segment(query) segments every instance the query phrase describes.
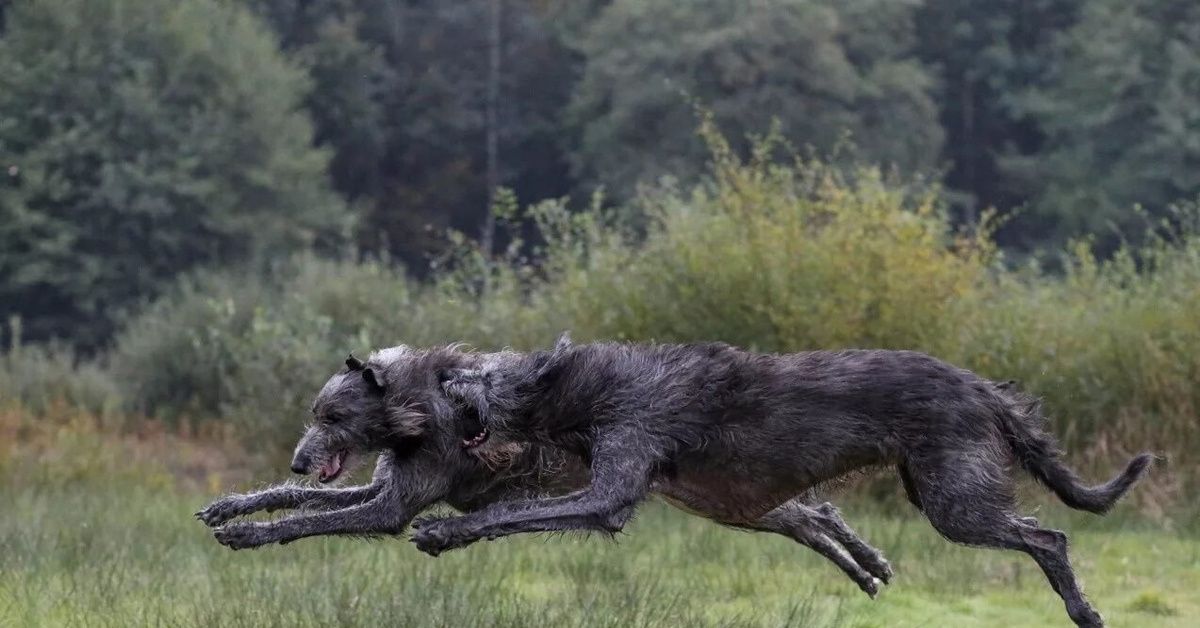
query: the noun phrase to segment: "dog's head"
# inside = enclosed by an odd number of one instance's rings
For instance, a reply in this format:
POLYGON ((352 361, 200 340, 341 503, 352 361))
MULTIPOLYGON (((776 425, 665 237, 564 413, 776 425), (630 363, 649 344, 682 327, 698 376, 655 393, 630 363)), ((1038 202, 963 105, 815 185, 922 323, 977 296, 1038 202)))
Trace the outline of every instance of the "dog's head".
POLYGON ((458 423, 455 413, 459 411, 439 385, 439 374, 451 369, 471 368, 477 364, 480 355, 461 351, 454 347, 415 350, 401 345, 373 353, 365 361, 351 356, 345 360, 345 366, 328 380, 311 405, 313 420, 295 449, 291 470, 300 474, 317 473, 319 482, 331 483, 359 464, 367 456, 387 449, 402 450, 416 443, 427 449, 431 446, 451 452, 461 452, 459 441, 450 437, 449 429, 458 423))
POLYGON ((485 460, 491 460, 506 453, 521 442, 516 435, 507 433, 519 422, 528 403, 544 383, 547 376, 559 363, 571 344, 568 334, 562 333, 553 350, 523 354, 506 352, 486 355, 476 367, 447 369, 439 375, 442 390, 458 410, 456 417, 461 431, 463 449, 485 460), (498 432, 502 438, 492 439, 498 432))
POLYGON ((316 472, 321 483, 331 483, 359 464, 366 456, 386 450, 411 451, 415 445, 447 462, 482 461, 493 467, 502 466, 526 449, 524 443, 514 438, 492 439, 493 426, 504 426, 517 407, 529 384, 538 382, 570 344, 564 333, 553 351, 524 354, 507 351, 483 354, 461 351, 456 346, 418 350, 400 346, 374 352, 365 361, 350 356, 343 367, 328 380, 312 403, 313 420, 295 449, 291 470, 304 475, 316 472))

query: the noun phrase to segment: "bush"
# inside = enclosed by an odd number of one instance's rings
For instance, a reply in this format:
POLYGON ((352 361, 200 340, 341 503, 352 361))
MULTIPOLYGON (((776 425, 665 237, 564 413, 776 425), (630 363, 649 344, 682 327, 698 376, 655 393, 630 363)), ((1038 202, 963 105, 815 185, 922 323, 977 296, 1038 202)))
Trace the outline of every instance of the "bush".
MULTIPOLYGON (((403 344, 422 346, 463 340, 481 349, 548 346, 562 329, 582 341, 605 338, 668 341, 721 340, 766 352, 863 346, 920 349, 998 379, 1019 379, 1023 388, 1043 396, 1070 446, 1126 455, 1108 443, 1186 453, 1197 441, 1195 382, 1200 369, 1200 230, 1185 211, 1147 247, 1126 249, 1109 262, 1098 263, 1084 242, 1070 251, 1064 275, 1049 275, 1036 268, 1005 269, 985 229, 975 234, 953 233, 935 190, 918 184, 901 185, 870 169, 844 173, 807 158, 784 164, 761 157, 774 149, 764 145, 744 163, 706 126, 714 157, 709 182, 685 192, 666 185, 643 191, 633 213, 645 217, 636 228, 598 207, 572 214, 560 200, 535 204, 519 218, 537 225, 538 245, 516 242, 508 252, 488 261, 464 239, 430 282, 415 283, 383 262, 335 262, 303 257, 258 284, 238 276, 216 277, 161 302, 129 326, 113 359, 131 401, 152 408, 177 406, 172 390, 187 391, 207 414, 222 415, 278 447, 291 446, 312 397, 349 351, 403 344)), ((502 219, 517 219, 510 199, 499 208, 502 219)))
POLYGON ((116 338, 110 366, 122 387, 129 410, 178 418, 182 414, 190 412, 213 415, 220 407, 229 351, 227 345, 238 341, 250 327, 254 312, 265 303, 272 302, 278 289, 265 277, 256 273, 224 271, 200 273, 184 277, 168 295, 152 304, 128 323, 116 338))
POLYGON ((772 352, 851 346, 898 348, 922 347, 937 354, 954 341, 941 330, 957 326, 959 302, 985 281, 993 250, 985 237, 953 238, 933 192, 886 183, 878 170, 864 169, 847 174, 812 159, 784 165, 767 160, 769 141, 760 147, 751 163, 740 162, 707 124, 701 129, 714 150, 711 183, 685 194, 666 188, 642 196, 641 209, 652 221, 643 245, 595 246, 587 267, 577 266, 555 285, 577 291, 564 300, 575 304, 573 319, 599 336, 672 341, 711 339, 772 352))
POLYGON ((0 398, 8 406, 15 404, 25 411, 36 416, 43 416, 56 404, 86 411, 98 417, 111 418, 120 408, 121 403, 118 388, 108 372, 97 363, 80 362, 69 348, 53 345, 22 345, 20 320, 15 318, 10 322, 7 349, 0 350, 0 398))
POLYGON ((960 347, 946 356, 998 377, 1019 377, 1024 387, 1046 397, 1049 410, 1060 419, 1059 429, 1076 442, 1088 441, 1103 448, 1117 446, 1177 451, 1185 462, 1195 456, 1182 443, 1194 443, 1200 433, 1195 417, 1200 400, 1194 385, 1200 375, 1200 322, 1195 315, 1200 307, 1200 231, 1195 208, 1179 209, 1174 225, 1152 231, 1143 246, 1122 248, 1110 261, 1098 262, 1087 242, 1076 243, 1066 257, 1065 277, 1049 277, 1036 273, 1000 275, 977 305, 980 323, 970 328, 960 347))

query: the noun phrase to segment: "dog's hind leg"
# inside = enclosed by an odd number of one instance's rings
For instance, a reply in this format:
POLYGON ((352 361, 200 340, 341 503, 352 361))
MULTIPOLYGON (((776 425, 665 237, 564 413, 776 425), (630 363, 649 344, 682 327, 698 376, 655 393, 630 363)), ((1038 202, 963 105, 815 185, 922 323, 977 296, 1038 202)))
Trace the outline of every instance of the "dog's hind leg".
POLYGON ((906 496, 912 505, 922 511, 922 504, 913 479, 909 470, 906 464, 902 462, 897 467, 906 496))
POLYGON ((846 548, 853 558, 869 572, 886 584, 890 583, 894 574, 890 565, 883 555, 881 551, 869 544, 845 522, 837 508, 828 502, 824 502, 815 508, 819 516, 814 521, 829 536, 846 548))
POLYGON ((875 568, 869 572, 850 551, 847 543, 833 536, 824 515, 817 510, 798 502, 789 502, 750 524, 738 524, 734 526, 743 529, 777 533, 811 549, 836 565, 867 594, 874 599, 878 593, 877 577, 886 583, 891 576, 891 569, 878 553, 845 527, 857 544, 867 548, 872 557, 868 562, 875 568))
POLYGON ((1064 601, 1068 615, 1081 628, 1102 628, 1104 624, 1100 615, 1089 603, 1081 590, 1069 561, 1066 535, 1060 531, 1040 528, 1025 518, 1017 518, 1011 511, 1014 500, 1012 484, 997 456, 984 444, 970 451, 936 452, 923 456, 912 456, 905 462, 924 513, 939 533, 951 541, 973 546, 1017 550, 1027 553, 1037 562, 1055 591, 1064 601))
MULTIPOLYGON (((855 562, 873 576, 886 584, 890 582, 893 575, 891 567, 880 551, 867 543, 843 519, 836 507, 827 502, 813 507, 797 499, 787 503, 770 512, 756 523, 773 527, 769 531, 775 532, 788 536, 819 535, 831 539, 842 546, 855 562)), ((804 543, 800 538, 792 537, 799 542, 804 543)))

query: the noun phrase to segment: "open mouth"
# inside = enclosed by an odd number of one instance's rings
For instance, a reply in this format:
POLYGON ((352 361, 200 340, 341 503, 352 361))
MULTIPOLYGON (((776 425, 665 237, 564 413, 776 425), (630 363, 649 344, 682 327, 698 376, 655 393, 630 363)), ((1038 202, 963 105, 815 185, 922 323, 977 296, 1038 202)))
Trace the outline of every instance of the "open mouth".
POLYGON ((463 439, 463 447, 469 450, 478 447, 487 441, 489 433, 485 427, 481 432, 468 439, 463 439))
POLYGON ((331 482, 335 480, 341 475, 346 455, 346 452, 342 451, 333 455, 328 462, 319 469, 318 477, 318 481, 323 484, 331 482))
POLYGON ((479 418, 478 413, 472 411, 465 419, 463 434, 462 446, 468 450, 476 448, 485 443, 489 437, 489 431, 479 418))

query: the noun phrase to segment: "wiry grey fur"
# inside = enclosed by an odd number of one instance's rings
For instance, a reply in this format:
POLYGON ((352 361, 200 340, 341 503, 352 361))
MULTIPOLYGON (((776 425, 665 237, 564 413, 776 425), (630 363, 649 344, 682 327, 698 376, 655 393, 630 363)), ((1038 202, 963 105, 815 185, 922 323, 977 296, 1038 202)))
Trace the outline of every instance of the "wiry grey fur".
MULTIPOLYGON (((236 550, 320 535, 400 535, 417 514, 440 501, 467 513, 501 502, 562 494, 588 485, 590 472, 580 458, 559 448, 519 443, 490 443, 471 452, 464 451, 463 434, 478 424, 477 409, 461 403, 452 404, 438 381, 458 371, 511 362, 518 353, 481 354, 462 352, 455 347, 421 350, 397 347, 374 353, 365 363, 351 357, 342 370, 330 378, 313 403, 314 421, 296 447, 291 469, 300 474, 339 469, 326 478, 330 482, 369 455, 380 454, 370 485, 347 488, 309 488, 289 483, 257 493, 223 496, 196 516, 215 529, 217 541, 236 550), (300 508, 309 511, 271 522, 226 522, 254 512, 300 508)), ((888 583, 893 573, 884 557, 852 531, 831 504, 813 505, 797 497, 756 518, 727 523, 743 529, 778 533, 810 547, 833 562, 873 598, 878 593, 878 580, 888 583)))
POLYGON ((946 539, 964 544, 1025 551, 1038 563, 1078 627, 1102 627, 1102 618, 1085 599, 1068 560, 1066 535, 1014 514, 1014 490, 1007 468, 1015 461, 1073 508, 1104 514, 1145 473, 1154 456, 1138 455, 1115 480, 1089 488, 1067 467, 1034 402, 1011 388, 917 352, 872 350, 811 352, 785 355, 750 354, 724 344, 652 345, 601 343, 571 346, 564 336, 553 351, 504 354, 503 358, 449 374, 446 390, 481 412, 491 443, 531 442, 565 448, 590 461, 592 480, 588 488, 560 497, 498 504, 465 516, 420 522, 412 541, 432 555, 474 542, 524 532, 575 530, 619 531, 648 493, 655 490, 710 518, 730 524, 753 525, 782 504, 814 486, 867 466, 897 467, 909 498, 946 539))

